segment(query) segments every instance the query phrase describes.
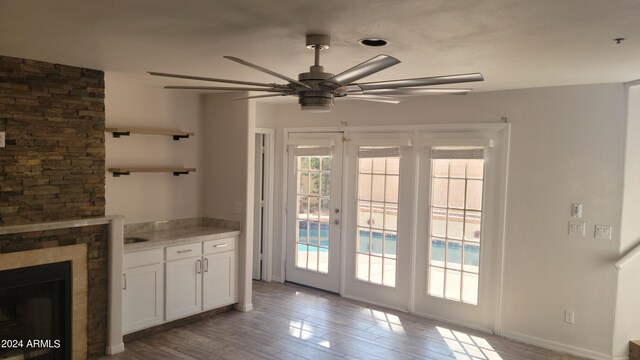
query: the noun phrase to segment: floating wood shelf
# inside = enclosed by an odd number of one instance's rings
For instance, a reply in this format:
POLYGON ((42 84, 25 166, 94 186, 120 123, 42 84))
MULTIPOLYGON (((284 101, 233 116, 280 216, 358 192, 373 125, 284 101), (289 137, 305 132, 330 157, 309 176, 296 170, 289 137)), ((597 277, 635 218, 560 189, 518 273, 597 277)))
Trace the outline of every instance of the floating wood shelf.
POLYGON ((109 168, 108 171, 112 173, 114 177, 117 177, 125 175, 129 175, 136 172, 149 172, 172 173, 176 176, 187 174, 191 172, 195 172, 197 170, 194 168, 172 167, 124 167, 120 168, 109 168))
POLYGON ((132 134, 160 135, 167 136, 172 136, 174 140, 179 140, 182 138, 189 138, 190 136, 194 136, 194 132, 187 132, 179 130, 167 129, 155 129, 133 128, 120 127, 116 128, 106 128, 105 130, 112 133, 114 138, 118 138, 122 136, 128 136, 132 134))

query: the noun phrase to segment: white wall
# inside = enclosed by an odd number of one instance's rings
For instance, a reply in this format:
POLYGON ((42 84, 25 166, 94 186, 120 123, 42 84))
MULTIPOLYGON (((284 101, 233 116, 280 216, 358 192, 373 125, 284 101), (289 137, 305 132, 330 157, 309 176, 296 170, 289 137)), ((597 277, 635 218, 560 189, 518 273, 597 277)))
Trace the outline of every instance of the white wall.
POLYGON ((236 101, 231 99, 241 96, 246 96, 248 93, 225 93, 219 94, 203 95, 204 146, 205 150, 204 201, 204 216, 212 218, 240 221, 242 231, 240 236, 238 264, 238 277, 239 310, 251 310, 251 264, 253 233, 253 188, 254 160, 255 103, 251 101, 236 101), (240 211, 236 211, 233 203, 240 203, 240 211))
MULTIPOLYGON (((640 243, 640 143, 637 139, 640 139, 640 85, 637 81, 634 86, 629 87, 628 98, 628 110, 624 182, 624 194, 622 210, 620 241, 620 254, 625 254, 640 243)), ((626 266, 623 270, 619 271, 615 328, 613 350, 614 355, 623 356, 628 354, 628 340, 640 340, 640 282, 637 277, 640 272, 640 258, 637 258, 626 266)))
POLYGON ((256 127, 263 128, 275 128, 277 123, 276 113, 276 109, 277 105, 269 103, 256 103, 256 127))
MULTIPOLYGON (((588 355, 611 354, 614 318, 616 274, 612 265, 618 255, 621 212, 625 121, 625 98, 623 84, 601 84, 480 93, 463 96, 451 96, 412 98, 395 105, 350 101, 338 102, 330 114, 302 113, 297 105, 281 105, 277 107, 276 188, 275 209, 283 209, 282 189, 283 127, 338 126, 343 120, 350 125, 372 125, 498 122, 503 115, 512 123, 510 165, 507 217, 502 325, 504 333, 521 339, 588 355), (587 235, 583 238, 570 238, 567 233, 571 202, 581 202, 584 207, 583 221, 587 222, 587 235), (595 223, 614 225, 613 240, 606 241, 593 239, 593 227, 595 223), (576 323, 571 325, 564 323, 564 309, 576 311, 576 323)), ((273 277, 281 277, 282 211, 275 211, 273 277)))
POLYGON ((107 72, 105 84, 106 127, 126 127, 176 129, 195 132, 195 136, 177 141, 168 136, 141 135, 135 134, 114 139, 110 133, 106 133, 106 167, 138 166, 143 167, 166 166, 195 167, 197 171, 189 175, 174 176, 170 173, 134 173, 129 176, 115 178, 110 173, 106 173, 106 213, 124 215, 126 223, 132 223, 202 216, 203 204, 201 195, 203 190, 203 137, 201 121, 201 105, 200 98, 197 94, 122 83, 115 80, 107 72))

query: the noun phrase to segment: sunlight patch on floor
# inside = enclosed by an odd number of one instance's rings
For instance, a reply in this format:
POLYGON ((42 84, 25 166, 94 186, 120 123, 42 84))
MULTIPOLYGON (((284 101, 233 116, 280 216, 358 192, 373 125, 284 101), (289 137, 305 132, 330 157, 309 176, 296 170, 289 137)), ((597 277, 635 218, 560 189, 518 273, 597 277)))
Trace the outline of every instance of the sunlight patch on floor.
MULTIPOLYGON (((290 321, 289 332, 290 335, 299 339, 306 340, 314 338, 313 326, 303 321, 297 321, 293 320, 290 321)), ((327 340, 321 340, 316 344, 326 348, 331 348, 331 343, 327 340)))
POLYGON ((305 340, 313 337, 313 328, 311 325, 307 324, 302 321, 298 321, 292 320, 289 327, 289 334, 294 337, 305 340))
POLYGON ((486 339, 474 335, 470 335, 462 332, 448 329, 441 327, 436 327, 438 331, 457 360, 502 360, 499 354, 494 350, 486 339))
POLYGON ((381 311, 370 309, 366 309, 367 313, 371 315, 376 322, 377 326, 386 330, 393 333, 400 334, 405 334, 405 332, 399 317, 395 315, 381 311))

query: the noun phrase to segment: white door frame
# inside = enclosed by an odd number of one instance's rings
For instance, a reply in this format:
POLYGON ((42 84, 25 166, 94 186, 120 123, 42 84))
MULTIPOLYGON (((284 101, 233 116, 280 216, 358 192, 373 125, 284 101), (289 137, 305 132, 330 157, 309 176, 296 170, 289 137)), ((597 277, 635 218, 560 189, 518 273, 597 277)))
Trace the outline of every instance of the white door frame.
POLYGON ((264 195, 265 201, 263 209, 264 213, 264 217, 262 223, 263 245, 262 272, 262 280, 268 282, 272 281, 273 237, 273 206, 274 200, 275 150, 275 129, 263 128, 256 128, 253 134, 265 134, 264 171, 263 177, 264 179, 264 195))
MULTIPOLYGON (((503 132, 504 145, 504 153, 500 160, 505 176, 497 187, 500 198, 497 202, 499 207, 498 222, 496 226, 496 236, 494 245, 498 248, 496 252, 496 267, 498 271, 494 290, 496 294, 494 332, 500 334, 502 326, 502 312, 504 253, 506 218, 508 170, 510 146, 510 123, 465 123, 449 124, 441 123, 435 124, 385 125, 362 126, 326 127, 308 127, 284 128, 282 131, 284 144, 290 132, 337 132, 342 131, 347 141, 351 133, 359 133, 359 132, 388 134, 392 133, 412 131, 417 133, 425 131, 436 132, 454 132, 458 131, 471 132, 503 132)), ((346 232, 347 226, 342 226, 342 239, 341 284, 344 284, 345 268, 344 264, 346 252, 345 246, 348 239, 346 232)), ((286 241, 281 247, 282 253, 281 271, 282 277, 280 281, 284 282, 286 251, 286 241)), ((285 180, 287 173, 287 151, 282 151, 282 176, 285 180)), ((282 216, 282 238, 286 239, 286 216, 282 216)), ((415 296, 411 294, 408 306, 408 311, 414 314, 414 307, 413 300, 415 296)), ((416 276, 415 271, 415 255, 412 260, 411 282, 413 283, 416 276)), ((416 222, 418 203, 416 198, 414 206, 415 212, 413 221, 416 222)), ((282 195, 287 193, 287 186, 285 182, 281 186, 282 195)), ((417 241, 414 228, 412 248, 414 250, 417 241)), ((347 174, 348 169, 346 169, 347 161, 343 161, 343 174, 347 174)), ((347 189, 346 176, 343 176, 343 189, 347 189)), ((346 204, 345 199, 348 191, 343 191, 343 204, 346 204)), ((286 195, 283 195, 283 205, 287 202, 286 195)), ((473 325, 461 323, 460 325, 473 327, 473 325)), ((345 289, 341 288, 340 295, 344 294, 345 289)), ((349 216, 343 210, 343 217, 349 216)), ((415 182, 417 187, 417 178, 415 182)))
MULTIPOLYGON (((289 165, 287 147, 287 140, 291 133, 313 133, 344 132, 344 127, 298 127, 294 128, 284 128, 282 132, 283 136, 281 142, 283 147, 281 155, 282 167, 282 172, 281 174, 283 181, 281 181, 282 207, 281 229, 281 247, 280 282, 284 283, 286 279, 287 243, 288 230, 287 229, 287 209, 288 197, 287 176, 289 169, 289 165)), ((341 266, 340 270, 341 276, 340 283, 343 284, 342 274, 345 266, 341 260, 341 266)), ((341 247, 340 252, 344 251, 344 241, 341 241, 341 247)), ((341 238, 344 239, 344 225, 341 231, 341 238)), ((344 173, 344 161, 343 163, 343 175, 344 173)), ((342 186, 344 187, 344 175, 342 186)), ((344 201, 344 190, 342 194, 344 201)))
POLYGON ((330 211, 329 240, 332 244, 329 253, 329 272, 325 274, 298 268, 295 263, 295 259, 291 258, 292 254, 290 241, 298 235, 290 232, 296 227, 290 221, 298 218, 295 209, 297 202, 296 196, 297 186, 290 182, 295 174, 291 167, 295 167, 295 154, 286 151, 287 171, 283 182, 285 186, 285 236, 283 240, 286 265, 284 275, 284 281, 300 282, 304 284, 333 292, 339 293, 342 282, 342 267, 336 269, 334 264, 342 264, 342 254, 343 244, 341 240, 344 232, 342 222, 343 216, 342 209, 343 193, 342 189, 344 180, 343 171, 343 131, 327 131, 317 132, 305 131, 288 133, 285 143, 288 149, 290 145, 317 145, 324 146, 330 142, 333 154, 339 154, 332 157, 330 211), (286 272, 287 267, 291 273, 286 272), (335 207, 336 213, 332 213, 335 207))

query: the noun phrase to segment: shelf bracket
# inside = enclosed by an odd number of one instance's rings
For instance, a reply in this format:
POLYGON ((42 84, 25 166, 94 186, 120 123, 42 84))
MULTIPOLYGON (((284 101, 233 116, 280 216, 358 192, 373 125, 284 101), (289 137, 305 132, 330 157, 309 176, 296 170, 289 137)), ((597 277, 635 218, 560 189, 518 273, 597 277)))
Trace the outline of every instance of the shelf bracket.
POLYGON ((189 171, 174 171, 173 174, 175 176, 186 175, 190 173, 189 171))
POLYGON ((183 139, 189 138, 189 135, 173 135, 173 140, 178 141, 178 140, 183 139))
POLYGON ((130 136, 130 131, 115 131, 112 134, 114 139, 115 138, 120 138, 122 136, 130 136))
POLYGON ((130 171, 115 171, 111 174, 113 174, 113 177, 128 176, 130 175, 130 171))

